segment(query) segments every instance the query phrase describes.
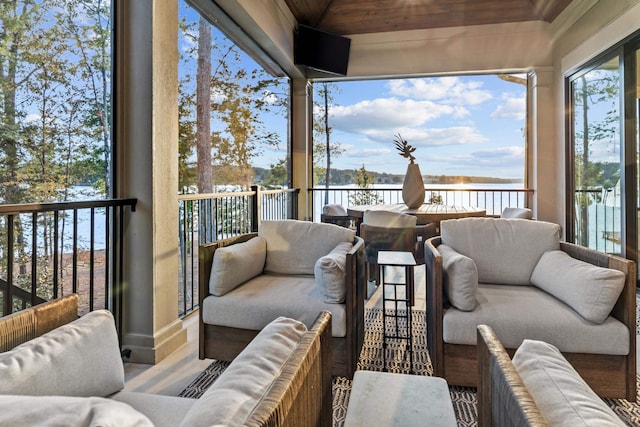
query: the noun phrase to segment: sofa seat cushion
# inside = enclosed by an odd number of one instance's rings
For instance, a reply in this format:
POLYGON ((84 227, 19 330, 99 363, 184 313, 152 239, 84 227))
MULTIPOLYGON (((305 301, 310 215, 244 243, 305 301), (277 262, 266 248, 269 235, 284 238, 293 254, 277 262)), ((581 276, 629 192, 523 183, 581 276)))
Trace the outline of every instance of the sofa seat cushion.
POLYGON ((26 342, 9 351, 0 354, 0 394, 45 395, 55 395, 89 397, 94 396, 105 397, 124 388, 124 371, 114 319, 108 310, 96 310, 40 336, 26 342))
POLYGON ((145 415, 126 404, 101 397, 75 397, 54 395, 42 396, 14 395, 1 395, 0 400, 0 426, 75 426, 110 427, 155 427, 145 415))
POLYGON ((613 411, 587 384, 573 367, 555 347, 547 343, 533 340, 525 340, 515 353, 513 360, 513 364, 544 417, 551 426, 568 426, 572 427, 587 426, 625 426, 625 424, 613 411))
POLYGON ((514 349, 519 347, 524 338, 545 341, 557 347, 563 352, 599 354, 627 355, 629 351, 629 331, 623 323, 610 316, 602 325, 587 322, 571 308, 554 297, 533 286, 517 286, 480 284, 477 293, 478 306, 472 312, 465 312, 452 308, 446 310, 443 317, 443 339, 444 343, 476 345, 476 329, 479 324, 486 324, 491 326, 505 347, 514 349))
POLYGON ((146 416, 152 422, 155 427, 178 427, 197 400, 195 399, 146 393, 127 391, 122 391, 108 397, 113 400, 125 403, 146 416))
POLYGON ((196 402, 180 425, 186 427, 207 427, 215 425, 229 427, 246 425, 247 419, 282 370, 307 330, 304 324, 292 319, 279 317, 265 327, 234 360, 215 382, 196 402))
POLYGON ((346 310, 344 304, 332 304, 324 302, 313 276, 263 274, 252 279, 221 297, 211 295, 205 298, 201 309, 204 323, 208 324, 254 330, 260 330, 277 317, 282 316, 289 317, 302 322, 310 328, 320 312, 324 310, 330 311, 332 315, 332 337, 346 337, 346 310))
POLYGON ((327 254, 341 242, 353 242, 355 237, 355 231, 332 224, 293 220, 283 220, 281 221, 261 221, 259 228, 258 235, 266 240, 267 244, 266 260, 264 269, 266 273, 285 274, 304 274, 313 275, 315 264, 319 258, 327 254))
POLYGON ((458 252, 474 260, 478 270, 478 282, 485 283, 516 285, 529 285, 532 272, 538 261, 546 251, 559 249, 559 242, 561 229, 559 225, 541 221, 515 220, 496 218, 466 218, 454 220, 446 220, 441 222, 441 233, 442 243, 449 245, 458 252))

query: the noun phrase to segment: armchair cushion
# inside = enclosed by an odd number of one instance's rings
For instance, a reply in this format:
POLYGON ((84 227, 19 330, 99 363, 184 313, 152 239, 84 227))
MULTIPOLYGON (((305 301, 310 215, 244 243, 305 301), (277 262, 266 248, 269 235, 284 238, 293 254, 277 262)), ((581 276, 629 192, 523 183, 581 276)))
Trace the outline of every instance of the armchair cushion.
POLYGON ((346 295, 346 255, 353 247, 352 243, 346 242, 341 242, 328 254, 318 259, 314 269, 315 283, 323 297, 324 302, 338 304, 344 303, 346 295))
POLYGON ((277 378, 292 352, 304 334, 307 330, 304 324, 289 318, 279 317, 267 325, 234 360, 233 362, 208 390, 200 397, 187 414, 181 425, 191 427, 218 425, 223 426, 243 426, 248 416, 272 383, 277 378))
POLYGON ((324 206, 323 205, 322 214, 333 216, 347 216, 347 211, 342 205, 338 204, 328 204, 324 206))
POLYGON ((531 273, 544 252, 559 249, 560 225, 541 221, 515 220, 496 218, 465 218, 463 219, 445 220, 441 222, 441 233, 442 243, 449 245, 458 252, 474 260, 478 270, 478 279, 480 283, 502 284, 509 285, 530 285, 531 273))
POLYGON ((258 235, 266 240, 267 244, 265 266, 264 271, 268 273, 283 274, 300 274, 313 275, 315 265, 318 259, 327 254, 340 242, 354 242, 355 232, 349 229, 331 224, 292 220, 283 220, 281 221, 264 221, 260 223, 258 235))
POLYGON ((0 354, 0 394, 40 395, 95 396, 105 397, 124 388, 124 371, 113 315, 108 310, 98 310, 89 313, 72 322, 59 327, 41 336, 26 342, 9 351, 0 354), (85 363, 89 359, 93 363, 85 363))
POLYGON ((478 273, 476 265, 472 259, 457 252, 446 244, 440 244, 438 250, 442 256, 443 278, 444 281, 443 286, 449 301, 453 306, 463 311, 471 311, 476 307, 477 303, 476 295, 478 288, 478 273))
POLYGON ((597 396, 560 352, 557 348, 550 344, 541 341, 525 340, 514 355, 513 364, 540 410, 550 425, 559 426, 623 426, 624 424, 606 404, 597 396))
POLYGON ((210 293, 216 296, 221 296, 232 290, 239 285, 263 272, 266 256, 266 241, 262 238, 258 236, 245 242, 219 248, 214 253, 212 267, 209 284, 210 293))
MULTIPOLYGON (((5 395, 0 397, 0 425, 5 426, 89 426, 112 427, 153 427, 152 422, 144 415, 127 404, 102 397, 74 397, 54 395, 47 396, 5 395)), ((99 366, 93 366, 98 371, 99 366)), ((72 382, 74 380, 69 378, 67 380, 72 382)))
POLYGON ((559 250, 546 252, 541 258, 534 269, 531 279, 532 284, 554 296, 568 305, 586 319, 597 324, 601 324, 606 320, 619 297, 625 283, 625 274, 618 270, 600 267, 573 258, 565 252, 559 250))

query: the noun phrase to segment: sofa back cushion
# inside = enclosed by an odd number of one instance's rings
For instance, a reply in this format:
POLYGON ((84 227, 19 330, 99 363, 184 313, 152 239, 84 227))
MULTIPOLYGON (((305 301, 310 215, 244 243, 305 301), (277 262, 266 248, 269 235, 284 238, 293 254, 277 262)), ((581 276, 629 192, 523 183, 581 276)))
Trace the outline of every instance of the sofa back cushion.
POLYGON ((600 267, 573 258, 565 252, 559 250, 545 252, 534 269, 531 279, 532 284, 552 295, 571 307, 584 318, 594 323, 601 324, 606 320, 623 290, 626 278, 624 273, 618 270, 600 267))
POLYGON ((327 223, 315 223, 307 221, 289 220, 281 221, 264 221, 260 223, 258 235, 266 240, 267 247, 266 252, 265 272, 279 274, 302 274, 313 275, 315 265, 318 259, 327 254, 341 242, 353 242, 356 234, 353 230, 327 223))
POLYGON ((478 279, 480 283, 519 285, 530 285, 531 273, 544 252, 559 249, 559 242, 561 229, 559 225, 547 222, 518 219, 484 218, 463 218, 465 219, 447 220, 441 222, 441 233, 442 243, 449 245, 458 252, 472 259, 476 264, 478 271, 478 279))
POLYGON ((89 313, 72 322, 22 344, 9 351, 0 354, 0 394, 29 395, 58 395, 87 397, 92 396, 105 397, 124 388, 124 371, 113 315, 108 310, 98 310, 89 313))
POLYGON ((551 426, 625 426, 623 422, 601 398, 597 396, 560 352, 557 348, 550 344, 541 341, 529 340, 524 340, 514 355, 513 364, 518 372, 542 414, 551 426))
POLYGON ((258 236, 244 242, 224 247, 219 248, 215 250, 209 284, 209 290, 212 295, 221 296, 232 290, 241 284, 263 272, 266 256, 266 241, 262 238, 258 236))
POLYGON ((230 427, 244 425, 248 416, 278 376, 292 353, 307 330, 304 324, 289 318, 279 317, 264 328, 234 360, 231 364, 209 389, 203 394, 188 412, 181 425, 185 427, 208 427, 213 425, 230 427))

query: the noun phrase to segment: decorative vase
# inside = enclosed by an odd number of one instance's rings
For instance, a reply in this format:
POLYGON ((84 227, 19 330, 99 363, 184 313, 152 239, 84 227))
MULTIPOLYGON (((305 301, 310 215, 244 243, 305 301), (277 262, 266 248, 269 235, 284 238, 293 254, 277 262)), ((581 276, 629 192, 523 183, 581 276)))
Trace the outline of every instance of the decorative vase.
POLYGON ((413 209, 417 208, 423 204, 425 197, 425 193, 424 184, 420 169, 418 164, 410 163, 408 166, 404 179, 402 191, 402 197, 404 202, 409 208, 413 209))

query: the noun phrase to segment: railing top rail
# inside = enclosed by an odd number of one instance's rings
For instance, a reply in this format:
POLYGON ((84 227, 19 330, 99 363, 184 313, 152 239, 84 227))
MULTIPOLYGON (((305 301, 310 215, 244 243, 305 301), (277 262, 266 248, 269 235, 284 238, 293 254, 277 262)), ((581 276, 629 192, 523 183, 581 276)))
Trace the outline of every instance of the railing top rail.
POLYGON ((213 199, 218 199, 228 197, 233 197, 252 196, 257 193, 254 191, 243 191, 241 192, 234 192, 214 193, 192 194, 178 194, 178 200, 181 201, 190 200, 213 199))
MULTIPOLYGON (((533 189, 524 189, 502 188, 471 188, 449 187, 430 187, 425 184, 425 190, 455 192, 453 191, 464 192, 513 192, 532 193, 536 190, 533 189)), ((351 188, 321 187, 308 188, 308 191, 330 191, 347 192, 368 190, 369 191, 401 191, 403 188, 395 187, 382 187, 368 188, 364 189, 355 187, 351 188)))
POLYGON ((58 202, 35 203, 19 204, 0 204, 0 215, 16 215, 25 213, 42 212, 49 212, 76 209, 82 209, 117 206, 131 206, 132 211, 135 211, 137 200, 136 198, 118 198, 116 199, 110 199, 58 202))
POLYGON ((299 193, 300 189, 296 188, 293 188, 289 189, 281 189, 261 190, 260 193, 262 194, 270 194, 289 193, 299 193))

